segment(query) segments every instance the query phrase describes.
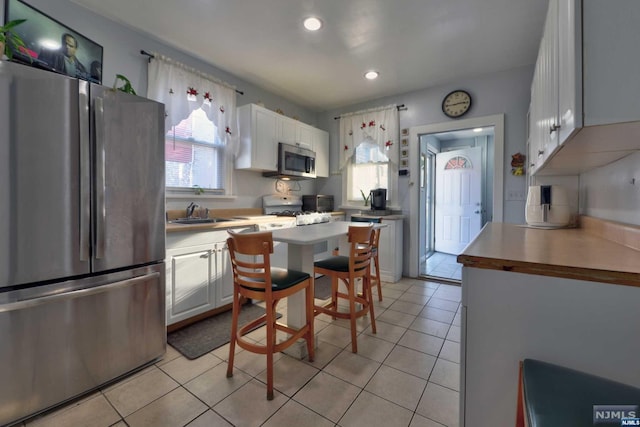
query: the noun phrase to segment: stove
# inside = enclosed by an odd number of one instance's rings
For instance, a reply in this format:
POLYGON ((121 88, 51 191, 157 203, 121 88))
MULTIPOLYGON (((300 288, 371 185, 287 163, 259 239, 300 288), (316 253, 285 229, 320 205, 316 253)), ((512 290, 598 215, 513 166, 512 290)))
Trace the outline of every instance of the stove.
POLYGON ((290 217, 295 217, 296 221, 296 225, 307 225, 319 223, 330 222, 332 216, 328 213, 312 212, 304 212, 301 210, 302 206, 302 197, 294 195, 276 195, 263 196, 263 208, 265 215, 272 215, 290 217))

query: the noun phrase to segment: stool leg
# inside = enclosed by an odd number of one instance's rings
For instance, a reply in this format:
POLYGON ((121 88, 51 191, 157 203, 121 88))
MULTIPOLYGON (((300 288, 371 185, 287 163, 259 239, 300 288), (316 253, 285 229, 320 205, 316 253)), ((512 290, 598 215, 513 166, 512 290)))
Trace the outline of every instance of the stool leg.
POLYGON ((357 354, 357 348, 356 325, 356 318, 355 314, 356 310, 355 303, 356 285, 355 281, 350 280, 344 282, 347 286, 349 298, 350 322, 351 330, 351 334, 352 352, 357 354))
POLYGON ((380 274, 379 259, 377 253, 374 257, 374 264, 376 272, 375 275, 376 275, 376 279, 378 292, 378 297, 379 301, 383 301, 382 294, 381 283, 380 274))
POLYGON ((371 320, 371 327, 373 334, 377 333, 375 316, 374 312, 373 295, 371 284, 371 277, 365 277, 364 280, 366 284, 367 293, 366 298, 368 300, 370 316, 371 320))
MULTIPOLYGON (((331 302, 333 310, 336 311, 338 310, 338 299, 337 295, 338 291, 339 281, 337 277, 333 276, 332 279, 332 302, 331 302)), ((336 316, 332 316, 332 320, 336 320, 336 316)))
POLYGON ((311 279, 309 279, 311 283, 305 290, 306 294, 306 314, 307 328, 308 328, 306 336, 307 343, 308 359, 309 362, 313 362, 315 357, 314 340, 314 296, 314 289, 312 285, 311 279))
POLYGON ((232 319, 231 332, 228 363, 227 376, 229 378, 233 376, 233 368, 235 351, 235 347, 237 338, 238 320, 239 312, 240 308, 239 299, 238 293, 234 290, 234 294, 232 308, 232 319))
POLYGON ((275 339, 274 318, 274 306, 267 301, 266 308, 267 312, 266 313, 266 342, 267 372, 267 400, 273 400, 274 396, 273 385, 273 356, 275 339))

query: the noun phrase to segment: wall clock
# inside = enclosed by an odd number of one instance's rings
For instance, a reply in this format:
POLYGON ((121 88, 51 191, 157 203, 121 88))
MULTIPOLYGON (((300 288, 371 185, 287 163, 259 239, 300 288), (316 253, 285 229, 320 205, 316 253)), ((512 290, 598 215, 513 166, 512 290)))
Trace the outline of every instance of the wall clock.
POLYGON ((442 103, 442 110, 444 114, 451 118, 456 118, 460 117, 469 111, 472 102, 470 94, 463 90, 455 90, 445 96, 442 103))

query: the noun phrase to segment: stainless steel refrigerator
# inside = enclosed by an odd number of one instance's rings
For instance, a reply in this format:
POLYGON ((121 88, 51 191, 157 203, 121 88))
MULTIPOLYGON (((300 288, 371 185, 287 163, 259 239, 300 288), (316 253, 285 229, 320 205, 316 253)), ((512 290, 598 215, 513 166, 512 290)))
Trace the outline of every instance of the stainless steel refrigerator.
POLYGON ((164 275, 165 240, 164 215, 164 105, 66 76, 0 60, 0 425, 9 424, 78 396, 155 360, 164 354, 166 346, 164 275))

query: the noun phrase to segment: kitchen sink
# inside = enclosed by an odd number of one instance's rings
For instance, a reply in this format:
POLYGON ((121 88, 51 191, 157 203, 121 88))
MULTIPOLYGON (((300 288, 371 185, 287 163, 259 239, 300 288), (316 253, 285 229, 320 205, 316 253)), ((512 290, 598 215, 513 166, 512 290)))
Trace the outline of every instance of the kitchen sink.
POLYGON ((214 223, 232 221, 231 219, 221 218, 181 218, 169 221, 169 223, 178 224, 193 224, 210 223, 214 223))

